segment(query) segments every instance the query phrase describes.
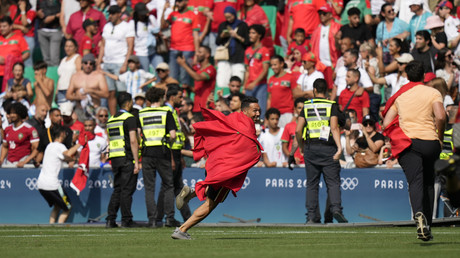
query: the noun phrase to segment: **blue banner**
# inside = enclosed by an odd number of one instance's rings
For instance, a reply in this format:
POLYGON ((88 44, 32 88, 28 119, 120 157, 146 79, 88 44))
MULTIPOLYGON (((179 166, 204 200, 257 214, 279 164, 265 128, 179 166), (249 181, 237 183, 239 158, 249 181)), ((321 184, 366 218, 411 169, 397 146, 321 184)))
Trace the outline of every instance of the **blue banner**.
MULTIPOLYGON (((218 206, 215 211, 203 222, 211 223, 220 222, 259 221, 263 223, 305 223, 306 180, 305 168, 297 168, 292 171, 285 168, 255 168, 250 170, 242 188, 237 194, 237 198, 229 195, 226 201, 218 206)), ((346 169, 341 172, 342 201, 343 213, 350 222, 393 221, 410 220, 411 212, 408 198, 408 189, 404 173, 399 169, 346 169)), ((51 209, 38 191, 36 183, 40 169, 0 169, 0 223, 48 223, 49 215, 51 209)), ((72 204, 72 211, 68 222, 86 222, 91 218, 96 218, 106 213, 109 200, 113 190, 111 182, 113 177, 110 169, 95 169, 91 170, 87 186, 78 197, 69 185, 74 173, 75 169, 63 169, 60 176, 63 188, 69 196, 72 204)), ((133 197, 132 209, 135 221, 147 221, 143 181, 141 173, 137 183, 137 189, 133 197)), ((195 183, 204 179, 204 169, 186 168, 183 174, 185 184, 194 187, 195 183)), ((319 196, 321 210, 323 215, 327 195, 325 183, 321 180, 319 196)), ((192 211, 200 205, 199 199, 195 198, 189 203, 192 211)), ((176 209, 176 219, 183 220, 176 209)), ((159 189, 159 182, 157 182, 157 192, 159 189)))

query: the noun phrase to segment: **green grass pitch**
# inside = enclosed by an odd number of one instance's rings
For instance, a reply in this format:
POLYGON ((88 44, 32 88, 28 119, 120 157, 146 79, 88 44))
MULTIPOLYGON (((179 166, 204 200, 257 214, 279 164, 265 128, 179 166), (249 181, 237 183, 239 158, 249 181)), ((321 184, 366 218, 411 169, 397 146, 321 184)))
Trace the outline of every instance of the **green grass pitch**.
POLYGON ((194 240, 188 241, 182 241, 170 239, 173 228, 150 229, 146 228, 124 229, 106 229, 102 227, 85 226, 31 226, 27 227, 4 226, 0 228, 0 257, 162 257, 289 257, 384 257, 388 258, 401 257, 456 257, 460 257, 460 228, 450 227, 441 227, 433 228, 434 241, 422 242, 416 238, 415 227, 257 227, 198 227, 188 231, 194 240))

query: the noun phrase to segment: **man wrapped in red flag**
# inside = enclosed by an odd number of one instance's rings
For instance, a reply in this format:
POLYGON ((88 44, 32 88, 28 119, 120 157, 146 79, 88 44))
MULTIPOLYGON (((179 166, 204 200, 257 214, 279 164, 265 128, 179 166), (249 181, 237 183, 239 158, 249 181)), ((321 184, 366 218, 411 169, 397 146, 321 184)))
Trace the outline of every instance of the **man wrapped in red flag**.
POLYGON ((173 239, 190 240, 191 236, 186 231, 204 219, 216 208, 219 203, 224 201, 230 191, 236 196, 236 192, 241 189, 249 169, 255 165, 260 160, 262 147, 258 141, 255 132, 255 122, 259 119, 260 113, 260 107, 256 98, 252 97, 246 97, 242 103, 242 112, 236 112, 226 116, 219 112, 206 109, 201 110, 206 121, 197 123, 193 125, 196 132, 195 137, 194 159, 198 160, 203 157, 207 157, 206 166, 206 176, 205 180, 197 183, 193 192, 188 186, 185 186, 176 198, 176 207, 179 209, 192 198, 197 197, 202 201, 205 201, 180 228, 176 228, 174 232, 171 236, 173 239))
POLYGON ((88 141, 94 140, 95 136, 92 132, 84 131, 80 133, 78 141, 83 147, 80 153, 80 158, 78 163, 78 167, 75 173, 70 185, 72 189, 76 191, 77 195, 79 195, 81 191, 85 188, 88 176, 89 176, 89 159, 90 151, 88 141))

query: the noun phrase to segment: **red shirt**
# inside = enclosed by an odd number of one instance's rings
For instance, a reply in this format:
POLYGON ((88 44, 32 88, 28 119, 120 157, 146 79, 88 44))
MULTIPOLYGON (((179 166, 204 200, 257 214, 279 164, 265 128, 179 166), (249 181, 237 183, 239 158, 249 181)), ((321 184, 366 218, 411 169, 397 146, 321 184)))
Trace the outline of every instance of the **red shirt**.
POLYGON ((192 11, 187 11, 183 13, 178 12, 174 10, 169 16, 167 20, 171 25, 171 43, 170 48, 175 50, 184 51, 195 51, 194 40, 193 35, 193 31, 200 31, 200 26, 198 18, 192 11))
POLYGON ((200 33, 205 27, 207 18, 204 14, 205 10, 209 10, 211 9, 213 4, 212 0, 189 0, 187 7, 187 9, 193 12, 194 12, 194 14, 198 16, 198 21, 200 25, 200 33))
POLYGON ((290 9, 293 3, 297 1, 295 0, 288 0, 287 5, 286 3, 285 8, 283 16, 283 21, 281 26, 280 35, 284 38, 286 38, 289 22, 290 14, 290 9))
MULTIPOLYGON (((299 46, 295 40, 289 44, 287 54, 288 56, 294 53, 292 52, 297 48, 295 47, 299 46)), ((307 39, 300 45, 304 46, 307 51, 307 52, 311 50, 310 40, 308 39, 307 39)))
POLYGON ((212 7, 213 15, 213 19, 211 22, 211 32, 218 32, 218 26, 222 23, 226 21, 224 14, 224 11, 227 6, 231 6, 238 10, 237 7, 237 0, 214 0, 212 7))
POLYGON ((246 15, 243 14, 245 13, 241 13, 241 20, 243 20, 248 26, 248 27, 253 25, 256 24, 260 24, 264 26, 266 30, 264 37, 261 41, 262 45, 266 47, 271 55, 274 54, 274 46, 273 39, 268 18, 265 13, 263 9, 259 5, 255 4, 251 9, 246 12, 246 15))
MULTIPOLYGON (((336 19, 338 21, 342 20, 341 19, 340 14, 337 13, 332 5, 331 5, 333 12, 332 12, 334 19, 336 19)), ((341 7, 343 11, 344 4, 343 0, 332 0, 332 3, 335 3, 335 5, 341 7)))
POLYGON ((98 29, 98 33, 94 36, 93 41, 97 43, 101 40, 102 30, 106 23, 106 19, 103 13, 91 7, 85 14, 80 10, 74 13, 70 16, 69 21, 66 27, 66 33, 71 34, 74 39, 78 42, 81 42, 84 35, 85 35, 85 31, 82 25, 85 20, 89 18, 99 22, 98 29))
MULTIPOLYGON (((34 21, 36 16, 36 12, 34 10, 30 9, 30 10, 26 12, 26 15, 27 21, 30 26, 29 25, 29 30, 28 32, 24 34, 24 36, 33 37, 34 37, 34 21)), ((16 5, 11 5, 9 9, 10 17, 15 20, 13 20, 13 24, 15 24, 23 26, 21 19, 22 15, 20 14, 16 16, 18 9, 16 5)), ((18 30, 14 31, 23 34, 21 30, 18 30)))
MULTIPOLYGON (((20 33, 13 32, 11 36, 8 38, 4 38, 4 37, 0 35, 0 56, 4 57, 5 59, 10 55, 17 57, 21 57, 23 53, 28 52, 29 48, 27 43, 24 38, 20 33)), ((4 72, 5 64, 1 64, 3 65, 0 65, 0 76, 4 76, 4 72)))
POLYGON ((199 74, 205 74, 208 79, 200 81, 195 81, 195 89, 194 106, 192 112, 201 112, 201 107, 205 108, 209 94, 214 90, 216 77, 216 68, 212 65, 208 65, 207 67, 201 68, 198 65, 193 68, 199 74))
MULTIPOLYGON (((253 49, 252 47, 248 47, 245 52, 245 65, 249 66, 249 73, 248 82, 245 84, 248 84, 255 80, 263 70, 263 64, 265 63, 269 63, 270 61, 270 55, 269 51, 266 47, 262 46, 257 49, 253 49)), ((263 80, 259 82, 259 84, 263 84, 267 82, 265 78, 263 80)))
MULTIPOLYGON (((292 148, 293 143, 295 139, 295 135, 296 125, 297 127, 296 121, 293 121, 285 125, 285 127, 283 133, 281 137, 281 141, 283 142, 287 142, 288 144, 288 149, 291 150, 292 148)), ((294 157, 299 159, 300 160, 299 164, 304 164, 304 157, 301 155, 299 147, 294 154, 294 157)))
POLYGON ((268 91, 271 95, 271 103, 270 107, 275 108, 279 110, 281 114, 288 113, 293 113, 294 104, 292 90, 296 88, 297 84, 295 78, 290 73, 286 73, 280 77, 273 76, 269 78, 268 85, 268 91))
POLYGON ((18 128, 14 128, 14 125, 10 125, 4 129, 5 138, 3 140, 4 143, 7 143, 8 147, 8 153, 7 160, 10 162, 18 162, 24 157, 31 154, 31 143, 38 142, 39 140, 39 136, 35 128, 27 123, 23 122, 18 128))
POLYGON ((320 7, 326 4, 326 0, 300 0, 293 3, 290 10, 290 16, 293 20, 292 33, 291 37, 293 36, 296 29, 299 28, 303 28, 307 36, 313 33, 313 32, 319 24, 320 22, 318 11, 320 7))
POLYGON ((99 52, 99 49, 94 41, 93 42, 94 38, 90 38, 89 36, 85 35, 82 38, 81 42, 79 44, 79 53, 82 57, 83 55, 83 50, 90 50, 90 53, 97 57, 99 52))
MULTIPOLYGON (((370 102, 368 93, 365 90, 361 96, 357 96, 355 95, 347 108, 348 109, 353 109, 355 110, 357 114, 358 122, 361 123, 363 118, 363 108, 369 108, 370 106, 370 102)), ((339 97, 339 104, 343 110, 347 104, 354 92, 353 92, 349 90, 351 89, 347 88, 346 89, 342 91, 339 97)))

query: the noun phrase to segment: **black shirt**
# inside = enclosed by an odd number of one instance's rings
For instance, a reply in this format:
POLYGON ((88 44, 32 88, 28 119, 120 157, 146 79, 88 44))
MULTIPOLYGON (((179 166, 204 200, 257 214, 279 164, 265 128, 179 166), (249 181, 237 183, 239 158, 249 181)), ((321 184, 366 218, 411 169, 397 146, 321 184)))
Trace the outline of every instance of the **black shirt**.
POLYGON ((357 28, 353 27, 348 24, 341 27, 340 30, 342 33, 341 37, 342 39, 346 37, 353 39, 358 42, 362 43, 371 39, 372 39, 372 36, 370 28, 365 24, 361 23, 360 22, 357 28))
MULTIPOLYGON (((356 140, 356 144, 358 144, 359 148, 364 149, 368 148, 368 144, 367 141, 363 135, 362 137, 360 137, 356 140)), ((377 132, 376 133, 375 135, 371 137, 371 139, 374 143, 379 140, 380 140, 384 141, 385 139, 383 135, 377 132)))
POLYGON ((250 45, 249 38, 249 31, 248 26, 245 22, 241 22, 237 27, 237 33, 239 36, 244 38, 244 43, 243 43, 237 39, 230 37, 225 38, 221 38, 222 31, 226 29, 229 25, 229 23, 225 21, 219 25, 218 30, 216 41, 216 45, 222 46, 226 44, 229 40, 233 40, 235 45, 234 53, 231 53, 230 44, 228 48, 229 52, 229 63, 244 63, 244 56, 246 48, 250 45))
MULTIPOLYGON (((54 134, 53 130, 54 126, 52 125, 51 127, 45 130, 43 134, 39 134, 40 138, 39 146, 38 146, 37 150, 40 152, 44 152, 47 146, 50 142, 50 137, 52 143, 54 140, 53 136, 54 134)), ((67 148, 68 149, 69 149, 73 146, 72 141, 73 136, 73 132, 70 128, 66 126, 63 126, 66 132, 66 137, 63 143, 67 148)))
MULTIPOLYGON (((322 140, 316 139, 309 139, 307 134, 307 141, 312 142, 319 143, 326 143, 329 145, 335 145, 335 142, 332 136, 332 131, 327 142, 322 140)), ((333 103, 331 107, 331 117, 335 116, 336 117, 340 118, 341 112, 337 103, 333 103)), ((303 108, 299 116, 305 118, 305 112, 303 108)), ((319 109, 318 111, 318 112, 321 117, 322 113, 319 109)), ((308 131, 308 128, 307 129, 308 131)))
MULTIPOLYGON (((171 154, 169 150, 170 149, 165 146, 152 146, 148 147, 144 147, 142 154, 143 156, 154 157, 158 157, 170 159, 171 158, 171 154)), ((167 111, 166 118, 166 131, 167 135, 171 130, 177 130, 176 124, 173 115, 171 111, 167 111)))
POLYGON ((413 49, 411 53, 414 59, 415 60, 420 61, 423 63, 424 67, 424 71, 425 73, 430 72, 435 72, 435 60, 438 50, 432 46, 431 46, 429 50, 425 52, 418 51, 420 50, 418 49, 413 49))
POLYGON ((39 145, 37 149, 40 151, 45 149, 44 145, 45 137, 47 138, 48 137, 47 133, 47 129, 45 126, 44 120, 43 122, 38 121, 35 117, 32 117, 25 121, 36 129, 39 136, 39 145))
POLYGON ((435 35, 435 39, 437 43, 444 43, 446 48, 448 46, 448 42, 446 33, 443 31, 444 32, 440 32, 435 35))

